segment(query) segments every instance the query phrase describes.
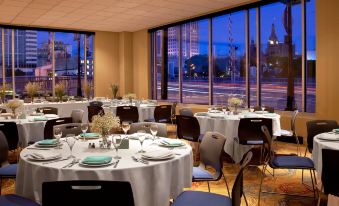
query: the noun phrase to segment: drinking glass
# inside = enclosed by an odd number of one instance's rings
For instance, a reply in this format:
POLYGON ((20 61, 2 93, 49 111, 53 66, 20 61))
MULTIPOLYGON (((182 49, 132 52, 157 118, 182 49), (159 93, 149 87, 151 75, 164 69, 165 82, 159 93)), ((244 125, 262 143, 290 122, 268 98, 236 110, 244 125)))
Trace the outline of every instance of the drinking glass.
POLYGON ((249 110, 250 112, 254 112, 254 107, 252 106, 250 106, 249 110))
POLYGON ((122 137, 119 135, 113 135, 112 138, 112 142, 115 148, 116 152, 116 157, 115 155, 114 159, 121 159, 121 158, 118 154, 118 150, 122 142, 122 137))
POLYGON ((142 130, 139 130, 138 133, 138 138, 141 145, 141 150, 138 151, 138 153, 145 153, 145 151, 143 149, 143 143, 146 137, 146 131, 142 130))
POLYGON ((81 128, 83 136, 83 140, 87 139, 85 137, 85 133, 87 132, 88 128, 88 124, 86 123, 82 123, 81 126, 81 128))
POLYGON ((73 154, 73 148, 75 144, 76 140, 75 136, 68 136, 67 138, 66 136, 66 141, 70 149, 70 156, 71 158, 75 158, 75 156, 73 154))
POLYGON ((158 125, 156 124, 152 124, 150 128, 151 133, 153 137, 153 142, 156 138, 156 137, 158 130, 158 125))
POLYGON ((42 114, 43 114, 43 109, 39 108, 39 113, 42 114))
POLYGON ((223 113, 226 114, 227 110, 227 108, 228 107, 224 106, 222 108, 223 113))
POLYGON ((54 137, 55 137, 57 141, 57 145, 56 149, 61 149, 61 144, 60 139, 62 136, 62 132, 61 128, 56 127, 55 129, 54 127, 54 137))
POLYGON ((265 111, 266 107, 265 109, 265 106, 263 106, 261 107, 262 111, 265 111))
POLYGON ((125 134, 126 136, 129 129, 130 131, 130 126, 129 122, 124 121, 123 123, 122 121, 122 128, 125 134))

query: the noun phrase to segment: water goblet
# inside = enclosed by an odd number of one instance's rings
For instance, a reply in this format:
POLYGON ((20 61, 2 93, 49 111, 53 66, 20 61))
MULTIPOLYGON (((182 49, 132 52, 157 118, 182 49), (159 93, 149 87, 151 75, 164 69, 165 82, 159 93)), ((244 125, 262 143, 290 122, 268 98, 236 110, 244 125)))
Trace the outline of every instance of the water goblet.
POLYGON ((266 107, 265 109, 265 106, 263 106, 261 107, 262 111, 265 111, 266 107))
POLYGON ((130 130, 130 126, 129 122, 123 121, 122 124, 122 128, 125 134, 126 137, 128 131, 130 130))
POLYGON ((83 123, 82 122, 81 127, 83 138, 83 140, 86 140, 85 133, 87 132, 88 128, 88 124, 87 123, 83 123))
POLYGON ((153 138, 153 142, 157 137, 156 137, 158 130, 158 125, 156 124, 152 124, 150 128, 151 133, 153 138))
POLYGON ((227 110, 227 108, 228 107, 224 106, 222 108, 223 113, 226 114, 227 110))
POLYGON ((250 106, 249 110, 250 112, 254 112, 254 107, 252 106, 250 106))
POLYGON ((145 153, 145 151, 143 149, 143 143, 146 138, 146 131, 142 130, 139 130, 138 133, 138 138, 141 145, 141 150, 138 151, 138 153, 145 153))
POLYGON ((112 142, 116 151, 116 157, 115 155, 114 159, 121 159, 121 158, 118 154, 118 150, 122 142, 122 139, 120 135, 113 135, 112 138, 112 142))
POLYGON ((57 127, 55 127, 54 130, 54 136, 57 141, 57 145, 56 149, 61 149, 61 144, 60 139, 62 136, 62 132, 61 128, 57 127))
POLYGON ((67 137, 66 136, 66 141, 70 149, 70 158, 75 158, 75 156, 73 154, 73 148, 76 142, 76 139, 74 135, 71 136, 71 135, 67 137))

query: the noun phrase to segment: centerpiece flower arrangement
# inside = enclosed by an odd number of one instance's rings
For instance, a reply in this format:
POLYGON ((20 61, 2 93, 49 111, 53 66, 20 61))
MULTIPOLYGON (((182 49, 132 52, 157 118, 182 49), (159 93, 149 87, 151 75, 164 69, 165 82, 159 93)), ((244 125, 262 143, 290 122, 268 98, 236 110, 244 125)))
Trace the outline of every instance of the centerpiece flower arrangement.
POLYGON ((58 97, 59 101, 62 101, 62 98, 65 94, 65 89, 66 87, 64 83, 60 82, 61 83, 57 83, 55 86, 55 95, 58 97))
POLYGON ((237 114, 238 112, 238 108, 243 105, 243 100, 239 98, 235 97, 232 97, 228 99, 228 104, 229 106, 234 108, 234 113, 237 114))
POLYGON ((107 113, 103 115, 100 114, 93 116, 92 121, 92 125, 91 130, 94 132, 100 133, 102 136, 104 144, 105 143, 107 143, 107 138, 110 132, 113 128, 118 128, 120 125, 120 121, 119 117, 115 116, 110 112, 107 113))
POLYGON ((14 119, 16 116, 16 109, 17 109, 23 106, 23 102, 17 99, 13 99, 15 100, 11 100, 6 103, 5 106, 11 110, 12 111, 12 115, 14 119))
POLYGON ((40 84, 36 82, 29 82, 25 85, 25 89, 29 96, 32 100, 33 103, 34 98, 38 93, 38 92, 41 88, 40 84))
POLYGON ((115 99, 116 99, 118 90, 119 90, 119 86, 116 84, 111 84, 110 87, 112 94, 112 98, 115 99))
POLYGON ((123 98, 124 99, 129 99, 130 103, 132 104, 133 99, 136 99, 136 94, 132 93, 130 93, 126 94, 123 98))

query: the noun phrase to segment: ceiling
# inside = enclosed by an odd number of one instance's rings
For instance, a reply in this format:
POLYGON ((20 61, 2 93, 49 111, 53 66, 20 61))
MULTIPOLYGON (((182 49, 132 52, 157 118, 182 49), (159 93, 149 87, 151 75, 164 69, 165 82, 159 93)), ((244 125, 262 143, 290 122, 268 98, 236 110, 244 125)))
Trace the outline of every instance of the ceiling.
POLYGON ((129 31, 134 31, 157 26, 199 15, 248 2, 250 0, 0 0, 0 24, 5 24, 68 29, 96 31, 110 31, 114 32, 129 31))

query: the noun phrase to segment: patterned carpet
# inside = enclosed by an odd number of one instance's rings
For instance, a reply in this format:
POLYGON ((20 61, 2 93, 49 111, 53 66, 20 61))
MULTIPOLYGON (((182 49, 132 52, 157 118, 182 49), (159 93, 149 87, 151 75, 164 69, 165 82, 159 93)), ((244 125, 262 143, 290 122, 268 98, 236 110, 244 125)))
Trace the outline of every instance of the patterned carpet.
MULTIPOLYGON (((301 183, 301 171, 291 170, 275 170, 275 175, 274 177, 267 172, 266 173, 263 184, 263 191, 303 195, 308 197, 300 197, 296 196, 262 193, 260 205, 266 206, 285 206, 289 205, 294 206, 305 206, 316 205, 316 202, 313 198, 313 192, 311 188, 301 183)), ((244 189, 249 205, 258 205, 258 194, 260 181, 261 167, 256 167, 252 166, 245 170, 244 177, 244 189)), ((231 193, 231 189, 237 173, 239 169, 239 165, 232 164, 225 160, 223 170, 226 177, 231 193)), ((220 181, 210 183, 211 192, 220 194, 227 195, 226 187, 222 178, 220 181)), ((295 153, 296 149, 295 145, 286 143, 279 143, 276 144, 276 149, 278 153, 295 153)), ((14 193, 15 184, 15 180, 6 179, 2 183, 2 194, 7 194, 14 193)), ((207 183, 203 182, 201 183, 193 183, 192 187, 187 189, 191 190, 208 191, 207 183)), ((311 185, 310 173, 306 171, 304 180, 306 184, 311 185)), ((241 205, 246 205, 244 199, 241 205)), ((272 173, 272 168, 267 169, 272 173)), ((327 205, 324 201, 322 205, 327 205)))

